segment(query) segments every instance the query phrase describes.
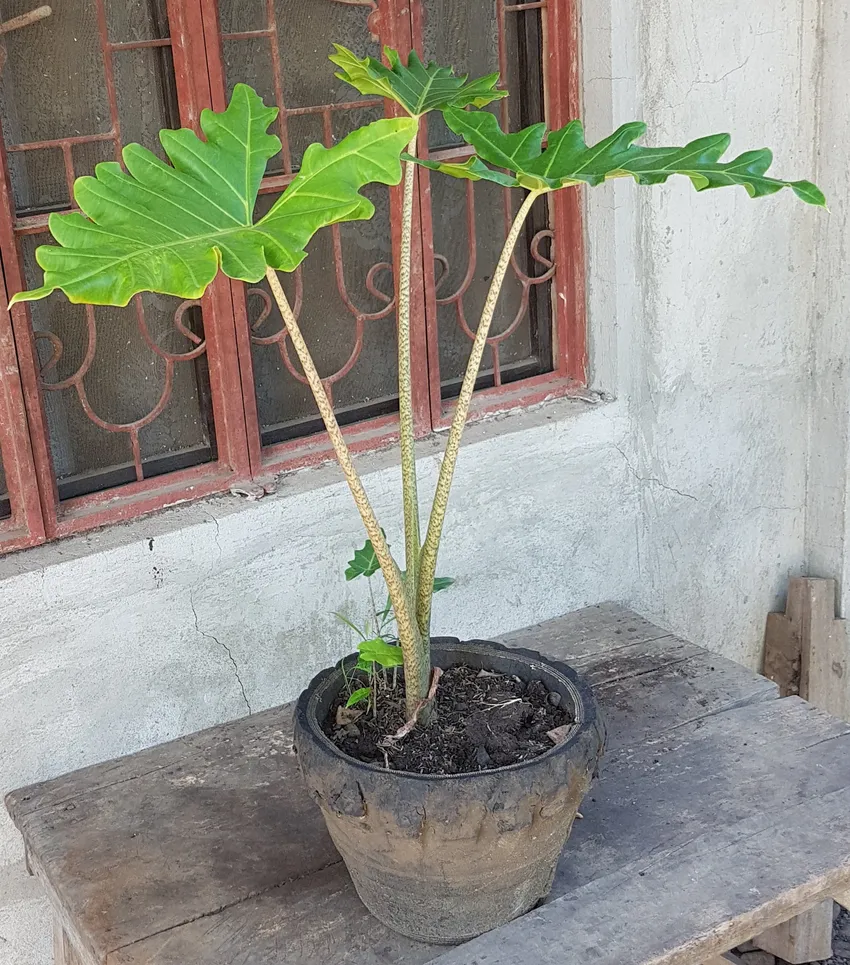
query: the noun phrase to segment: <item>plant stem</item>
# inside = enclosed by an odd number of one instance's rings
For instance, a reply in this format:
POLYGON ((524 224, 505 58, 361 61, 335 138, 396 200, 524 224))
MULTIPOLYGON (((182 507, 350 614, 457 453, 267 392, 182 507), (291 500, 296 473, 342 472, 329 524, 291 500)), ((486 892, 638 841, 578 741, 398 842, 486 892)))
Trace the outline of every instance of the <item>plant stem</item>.
MULTIPOLYGON (((418 574, 421 545, 415 450, 412 392, 410 313, 411 301, 411 258, 415 171, 415 162, 405 161, 404 168, 403 210, 400 256, 400 270, 398 290, 398 369, 400 444, 405 542, 406 583, 411 601, 415 600, 415 590, 418 574)), ((414 136, 408 148, 408 153, 415 157, 417 140, 414 136)))
POLYGON ((269 267, 266 271, 266 277, 323 420, 338 461, 351 491, 357 508, 382 570, 393 605, 397 623, 399 642, 404 657, 407 712, 412 716, 419 702, 427 696, 430 684, 430 667, 425 665, 419 632, 405 590, 404 583, 355 467, 323 385, 299 326, 275 271, 269 267))
POLYGON ((493 276, 474 341, 452 422, 442 462, 425 540, 420 557, 419 581, 417 587, 416 620, 420 633, 425 637, 430 636, 430 627, 433 587, 440 541, 447 510, 449 495, 462 437, 495 310, 512 255, 524 223, 537 197, 543 192, 531 191, 520 208, 510 229, 493 276))

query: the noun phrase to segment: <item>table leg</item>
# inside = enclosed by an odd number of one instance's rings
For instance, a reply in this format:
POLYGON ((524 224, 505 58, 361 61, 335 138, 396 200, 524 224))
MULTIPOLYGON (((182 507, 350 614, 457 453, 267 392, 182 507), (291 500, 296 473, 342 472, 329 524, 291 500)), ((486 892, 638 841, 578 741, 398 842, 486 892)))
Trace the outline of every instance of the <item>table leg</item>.
POLYGON ((82 965, 70 942, 63 926, 58 919, 54 917, 54 965, 82 965))
POLYGON ((828 960, 832 954, 833 901, 829 899, 820 903, 809 910, 782 924, 774 927, 753 939, 753 943, 759 948, 776 956, 793 965, 828 960))

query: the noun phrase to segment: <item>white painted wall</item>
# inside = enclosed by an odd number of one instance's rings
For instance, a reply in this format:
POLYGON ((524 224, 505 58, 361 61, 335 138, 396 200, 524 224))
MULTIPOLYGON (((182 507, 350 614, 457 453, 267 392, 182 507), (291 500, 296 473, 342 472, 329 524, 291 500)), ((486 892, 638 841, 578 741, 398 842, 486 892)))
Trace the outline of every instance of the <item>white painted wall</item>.
MULTIPOLYGON (((636 116, 649 121, 653 144, 729 129, 737 149, 774 145, 778 172, 799 178, 815 171, 831 196, 832 216, 819 215, 785 194, 753 203, 738 190, 695 195, 687 183, 647 190, 622 181, 590 193, 588 212, 593 384, 613 402, 559 402, 472 428, 461 459, 440 571, 458 578, 456 587, 436 599, 436 629, 461 634, 495 634, 605 599, 621 599, 697 642, 755 667, 766 612, 778 603, 788 577, 810 566, 843 578, 850 521, 846 512, 848 414, 846 249, 848 244, 845 148, 850 141, 846 111, 850 33, 842 0, 716 0, 597 0, 584 12, 586 117, 592 137, 636 116)), ((332 466, 284 479, 277 495, 252 504, 226 497, 0 560, 0 792, 291 698, 310 676, 351 646, 329 612, 366 604, 341 577, 349 553, 363 538, 349 496, 332 466)), ((23 871, 17 835, 0 817, 0 965, 46 965, 49 957, 45 905, 23 871)), ((398 543, 398 474, 388 453, 362 459, 368 487, 394 541, 398 543)), ((439 444, 427 442, 420 463, 426 491, 435 481, 439 444)))

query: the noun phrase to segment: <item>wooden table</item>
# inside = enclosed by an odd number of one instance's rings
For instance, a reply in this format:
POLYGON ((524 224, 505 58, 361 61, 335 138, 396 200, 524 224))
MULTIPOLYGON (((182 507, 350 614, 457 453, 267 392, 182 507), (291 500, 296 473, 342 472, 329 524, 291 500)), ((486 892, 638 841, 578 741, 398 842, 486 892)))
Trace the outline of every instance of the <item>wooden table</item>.
POLYGON ((606 715, 610 740, 601 778, 586 800, 547 904, 508 926, 454 949, 418 944, 390 933, 362 908, 316 810, 303 791, 291 745, 290 707, 270 710, 121 759, 11 793, 6 804, 25 839, 30 869, 40 878, 55 908, 57 965, 415 965, 436 960, 442 965, 683 965, 713 961, 714 957, 830 897, 850 894, 850 728, 795 697, 779 700, 771 682, 664 632, 622 607, 608 604, 513 634, 506 640, 566 659, 587 673, 606 715))

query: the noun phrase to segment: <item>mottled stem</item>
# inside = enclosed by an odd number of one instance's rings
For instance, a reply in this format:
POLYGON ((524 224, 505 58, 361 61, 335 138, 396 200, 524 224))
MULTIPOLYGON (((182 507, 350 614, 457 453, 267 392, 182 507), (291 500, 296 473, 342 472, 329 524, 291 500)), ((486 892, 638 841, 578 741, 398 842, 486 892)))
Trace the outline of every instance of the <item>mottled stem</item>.
POLYGON ((407 711, 412 718, 420 702, 427 696, 430 683, 430 667, 425 665, 421 641, 400 571, 391 554, 388 545, 354 465, 327 394, 296 319, 275 271, 267 267, 266 276, 288 333, 316 402, 338 461, 347 482, 384 575, 397 623, 399 642, 404 657, 407 711))
MULTIPOLYGON (((404 518, 406 582, 412 602, 415 598, 415 588, 418 574, 421 545, 413 415, 410 316, 411 290, 411 258, 415 171, 414 161, 406 161, 404 167, 404 182, 398 294, 398 364, 400 447, 404 518)), ((415 157, 416 141, 415 136, 408 148, 408 153, 415 157)))
POLYGON ((474 341, 452 422, 437 483, 433 505, 425 540, 420 557, 420 568, 416 606, 416 620, 420 633, 425 637, 429 636, 434 579, 441 536, 448 505, 449 495, 462 437, 489 333, 501 290, 517 240, 532 206, 541 192, 532 190, 524 201, 511 227, 493 276, 474 341))

